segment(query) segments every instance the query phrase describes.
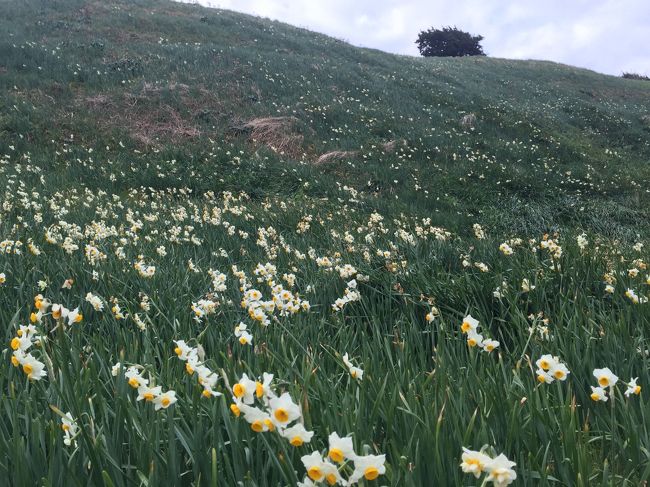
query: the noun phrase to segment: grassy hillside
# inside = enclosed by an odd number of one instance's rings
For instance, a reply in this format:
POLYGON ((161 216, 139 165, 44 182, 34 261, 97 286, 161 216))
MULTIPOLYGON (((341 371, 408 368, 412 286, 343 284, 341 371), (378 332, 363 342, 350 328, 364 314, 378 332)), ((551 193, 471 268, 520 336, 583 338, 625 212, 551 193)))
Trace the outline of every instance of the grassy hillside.
POLYGON ((343 42, 278 23, 229 12, 167 2, 3 2, 0 40, 1 140, 19 153, 28 149, 35 164, 55 171, 62 184, 74 181, 92 187, 130 188, 144 186, 158 188, 188 186, 195 190, 245 190, 255 197, 275 193, 335 196, 335 180, 359 190, 367 207, 413 210, 459 230, 477 219, 504 233, 520 231, 539 232, 574 226, 610 236, 631 238, 640 231, 647 231, 648 181, 650 174, 650 128, 649 124, 650 88, 642 82, 619 79, 553 63, 512 61, 487 58, 447 59, 418 59, 351 47, 343 42), (246 122, 267 117, 284 117, 279 126, 265 131, 256 143, 250 129, 239 130, 246 122), (334 151, 354 152, 325 164, 317 164, 319 156, 334 151), (478 117, 474 129, 464 129, 458 121, 469 112, 478 117), (181 167, 170 167, 175 159, 181 167))
POLYGON ((649 322, 650 87, 647 82, 619 79, 557 64, 480 58, 416 59, 359 48, 297 28, 236 13, 162 1, 0 1, 0 177, 6 188, 0 195, 0 323, 4 324, 0 357, 0 474, 8 486, 262 486, 327 484, 376 486, 478 485, 497 474, 523 485, 642 485, 650 479, 648 326, 649 322), (498 470, 494 458, 502 453, 513 462, 498 470), (332 434, 351 438, 344 446, 332 434), (463 446, 477 453, 463 457, 463 446))

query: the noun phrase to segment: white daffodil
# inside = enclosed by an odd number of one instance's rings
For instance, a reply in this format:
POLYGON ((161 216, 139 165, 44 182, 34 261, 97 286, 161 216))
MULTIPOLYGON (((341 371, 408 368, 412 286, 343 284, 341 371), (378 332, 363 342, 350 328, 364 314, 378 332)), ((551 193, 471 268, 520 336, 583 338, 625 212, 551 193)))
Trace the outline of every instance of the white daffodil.
POLYGON ((348 353, 345 353, 342 358, 343 362, 348 368, 350 375, 354 378, 358 380, 362 380, 364 372, 361 368, 354 366, 349 359, 348 353))
POLYGON ((641 391, 641 386, 637 384, 638 378, 638 377, 631 379, 629 383, 625 384, 627 385, 627 389, 624 393, 626 397, 628 397, 632 394, 639 395, 641 391))
POLYGON ((606 390, 602 387, 597 387, 591 386, 591 388, 592 392, 590 396, 593 401, 601 401, 606 402, 608 399, 606 392, 606 390))
POLYGON ((160 394, 153 399, 153 403, 156 411, 162 408, 165 409, 177 402, 176 394, 174 390, 170 390, 160 394))
POLYGON ((479 325, 479 321, 471 316, 469 313, 463 320, 463 321, 461 325, 461 331, 464 333, 476 332, 479 325))
POLYGON ((556 362, 547 372, 555 379, 559 381, 564 381, 570 373, 568 369, 565 364, 556 362))
POLYGON ((593 374, 597 380, 600 387, 612 387, 618 382, 618 377, 612 373, 612 371, 608 368, 603 368, 601 369, 594 369, 593 374))
POLYGON ((256 390, 256 383, 248 378, 247 374, 243 373, 241 380, 233 386, 233 393, 236 398, 242 400, 243 404, 249 405, 254 402, 254 397, 256 390))
POLYGON ((281 430, 280 433, 283 437, 287 438, 292 446, 297 447, 301 446, 305 443, 309 443, 314 434, 312 431, 307 431, 301 423, 297 423, 297 424, 291 427, 281 430))
POLYGON ((517 464, 509 460, 504 454, 501 454, 491 460, 486 464, 485 469, 488 474, 486 478, 487 482, 492 481, 495 486, 500 487, 508 485, 514 481, 517 477, 516 473, 513 468, 517 464))
POLYGON ((347 482, 350 484, 356 482, 363 477, 367 480, 374 480, 385 473, 385 455, 368 455, 364 456, 356 456, 354 459, 354 471, 347 482))
POLYGON ((488 462, 492 460, 489 456, 479 451, 474 451, 463 447, 462 462, 460 465, 464 473, 471 473, 478 479, 483 472, 488 462))
POLYGON ((328 456, 333 462, 341 463, 347 459, 352 459, 356 458, 353 443, 351 437, 345 437, 341 438, 335 431, 329 435, 329 447, 328 456))
POLYGON ((161 394, 162 390, 161 386, 153 387, 153 388, 146 385, 141 385, 143 386, 138 387, 138 395, 136 399, 137 401, 144 400, 148 402, 151 402, 161 394))
POLYGON ((284 427, 289 423, 299 418, 301 415, 300 409, 298 405, 294 403, 289 393, 285 392, 279 397, 270 398, 269 404, 273 420, 280 426, 284 427))

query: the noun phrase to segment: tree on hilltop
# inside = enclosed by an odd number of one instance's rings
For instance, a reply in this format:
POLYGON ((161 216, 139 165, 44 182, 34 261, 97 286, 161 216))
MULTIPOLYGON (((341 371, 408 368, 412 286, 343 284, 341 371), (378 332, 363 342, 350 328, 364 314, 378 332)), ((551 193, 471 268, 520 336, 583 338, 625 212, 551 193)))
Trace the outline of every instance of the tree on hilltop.
POLYGON ((416 43, 421 55, 427 57, 449 57, 472 56, 484 56, 485 54, 480 43, 484 37, 480 35, 474 36, 469 33, 460 30, 455 27, 444 27, 441 29, 436 29, 432 28, 426 31, 421 31, 418 36, 416 43))

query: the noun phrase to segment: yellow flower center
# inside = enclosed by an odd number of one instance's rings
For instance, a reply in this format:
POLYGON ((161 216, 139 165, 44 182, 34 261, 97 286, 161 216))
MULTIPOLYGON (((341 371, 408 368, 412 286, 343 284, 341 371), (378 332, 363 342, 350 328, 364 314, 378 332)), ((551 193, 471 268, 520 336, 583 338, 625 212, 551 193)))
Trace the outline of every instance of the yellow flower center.
POLYGON ((562 370, 558 370, 554 372, 554 377, 559 380, 563 379, 565 375, 565 374, 562 370))
POLYGON ((641 390, 641 386, 637 385, 638 386, 635 386, 633 393, 637 395, 640 394, 641 390))
POLYGON ((239 341, 241 345, 243 345, 247 344, 247 339, 243 336, 239 338, 239 341))
POLYGON ((601 398, 600 397, 599 394, 594 392, 590 396, 592 400, 597 401, 601 398))
POLYGON ((22 329, 19 329, 17 332, 17 336, 20 337, 22 337, 24 333, 22 329))
POLYGON ((494 348, 494 346, 490 344, 488 345, 486 345, 485 348, 488 352, 491 352, 494 348))
POLYGON ((467 333, 471 328, 471 325, 467 322, 463 322, 461 326, 461 330, 463 333, 467 333))
POLYGON ((275 427, 275 426, 270 419, 266 418, 268 419, 264 419, 264 423, 268 429, 270 431, 274 431, 275 427))
POLYGON ((32 365, 28 364, 24 364, 23 367, 23 372, 29 376, 33 373, 33 369, 32 365))
POLYGON ((262 383, 258 382, 256 382, 256 395, 259 399, 260 398, 263 396, 264 390, 262 383))
POLYGON ((15 337, 11 340, 10 345, 13 350, 17 350, 18 349, 20 345, 20 341, 19 338, 15 337))
POLYGON ((263 431, 264 427, 264 426, 262 422, 263 421, 257 420, 252 423, 251 424, 251 429, 254 431, 259 433, 263 431))
POLYGON ((139 382, 137 378, 133 377, 129 379, 128 383, 131 387, 136 388, 140 387, 139 386, 139 382))
POLYGON ((82 313, 78 313, 80 314, 76 314, 78 315, 76 316, 74 321, 78 323, 82 321, 83 319, 83 317, 82 313))
POLYGON ((340 463, 344 460, 344 455, 342 451, 340 449, 336 448, 331 448, 329 451, 328 456, 334 461, 340 463))
POLYGON ((62 427, 63 431, 68 431, 70 428, 71 427, 67 424, 62 424, 62 427))
POLYGON ((241 413, 241 412, 237 404, 231 404, 230 409, 233 414, 237 417, 239 417, 241 413))
POLYGON ((206 398, 210 398, 212 395, 209 390, 205 389, 202 392, 202 396, 206 398))
POLYGON ((280 422, 285 423, 289 420, 289 416, 287 411, 283 408, 278 408, 274 413, 275 418, 280 422))
POLYGON ((369 466, 371 467, 366 468, 364 472, 364 477, 368 480, 372 480, 376 479, 379 475, 379 472, 377 468, 373 466, 369 466))
POLYGON ((235 397, 240 398, 244 396, 245 392, 245 387, 238 383, 234 385, 233 389, 233 393, 235 397))
POLYGON ((479 459, 474 458, 470 458, 465 461, 466 465, 472 466, 476 465, 477 469, 476 468, 477 472, 482 472, 483 466, 483 465, 479 459))
POLYGON ((186 367, 186 372, 190 375, 192 375, 194 372, 194 370, 189 363, 187 363, 185 369, 186 367))
POLYGON ((41 301, 43 300, 37 299, 35 301, 35 307, 40 310, 42 306, 43 302, 41 301))
POLYGON ((163 397, 161 401, 161 405, 165 408, 168 407, 171 401, 170 400, 168 397, 163 397))
POLYGON ((322 470, 317 466, 313 466, 308 469, 307 473, 310 479, 314 480, 315 481, 319 481, 323 476, 322 470))
POLYGON ((540 375, 537 376, 538 381, 542 383, 544 383, 546 381, 545 376, 540 374, 540 375))
POLYGON ((30 320, 33 324, 34 323, 38 321, 38 317, 36 313, 32 312, 30 315, 30 320))
POLYGON ((540 363, 540 367, 544 370, 548 370, 550 368, 550 364, 548 361, 544 360, 543 359, 540 363))
POLYGON ((176 347, 174 350, 175 354, 178 356, 180 356, 182 353, 182 349, 180 347, 176 347))
POLYGON ((471 338, 467 340, 468 345, 471 347, 475 347, 477 344, 477 340, 473 338, 471 338))
POLYGON ((336 475, 332 473, 331 473, 327 475, 326 478, 327 483, 331 486, 335 485, 337 481, 336 475))
POLYGON ((290 440, 290 444, 295 447, 299 447, 303 445, 304 442, 300 436, 295 436, 290 440))
POLYGON ((598 380, 599 385, 602 387, 607 387, 609 384, 609 379, 606 377, 600 377, 598 380))
POLYGON ((151 392, 147 392, 145 393, 144 393, 143 397, 145 400, 146 401, 152 401, 154 398, 154 394, 151 392))
POLYGON ((55 319, 59 319, 61 316, 61 310, 59 309, 52 311, 52 317, 55 319))
POLYGON ((18 367, 19 363, 18 359, 14 356, 11 357, 11 362, 14 367, 18 367))

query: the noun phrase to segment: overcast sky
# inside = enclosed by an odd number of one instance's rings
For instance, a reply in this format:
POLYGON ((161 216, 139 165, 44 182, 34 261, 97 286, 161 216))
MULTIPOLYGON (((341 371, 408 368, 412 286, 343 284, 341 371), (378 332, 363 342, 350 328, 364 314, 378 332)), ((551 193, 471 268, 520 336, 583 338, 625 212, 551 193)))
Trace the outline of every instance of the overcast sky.
POLYGON ((488 55, 507 58, 550 60, 587 68, 614 75, 627 71, 650 75, 650 0, 302 0, 184 0, 194 3, 234 10, 271 18, 334 36, 359 46, 370 47, 401 54, 419 55, 414 42, 419 31, 434 26, 454 25, 463 30, 484 36, 483 47, 488 55))

